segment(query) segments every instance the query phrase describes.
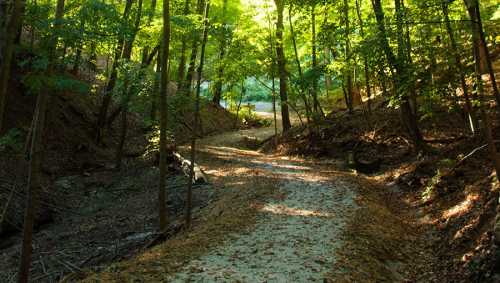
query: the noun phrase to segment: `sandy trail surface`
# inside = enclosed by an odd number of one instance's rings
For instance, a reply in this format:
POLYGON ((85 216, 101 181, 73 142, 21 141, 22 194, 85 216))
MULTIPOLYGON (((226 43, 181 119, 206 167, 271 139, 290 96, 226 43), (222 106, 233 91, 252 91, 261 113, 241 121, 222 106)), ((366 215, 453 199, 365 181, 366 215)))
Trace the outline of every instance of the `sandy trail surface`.
POLYGON ((268 182, 271 177, 279 192, 280 197, 267 200, 259 209, 256 224, 248 231, 229 237, 227 241, 198 258, 192 260, 167 280, 174 282, 323 282, 336 260, 336 250, 343 245, 343 231, 347 221, 357 209, 355 184, 338 177, 335 172, 326 167, 322 168, 302 160, 281 156, 272 156, 249 150, 245 150, 239 145, 244 137, 257 138, 261 140, 273 134, 275 127, 265 128, 234 132, 207 138, 200 141, 198 162, 210 177, 223 176, 223 183, 237 182, 248 178, 249 171, 259 171, 251 177, 256 181, 268 182))

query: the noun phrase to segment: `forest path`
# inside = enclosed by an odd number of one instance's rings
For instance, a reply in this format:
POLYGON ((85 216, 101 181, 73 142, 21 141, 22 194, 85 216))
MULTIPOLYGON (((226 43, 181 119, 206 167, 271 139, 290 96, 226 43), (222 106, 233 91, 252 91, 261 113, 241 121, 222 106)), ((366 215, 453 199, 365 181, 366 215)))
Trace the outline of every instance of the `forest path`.
MULTIPOLYGON (((324 282, 336 261, 336 250, 343 245, 343 230, 356 209, 356 185, 342 177, 342 173, 334 171, 326 166, 322 167, 307 161, 284 156, 268 155, 256 151, 243 149, 240 145, 245 136, 262 140, 274 134, 274 127, 264 128, 238 131, 206 138, 199 141, 197 163, 201 166, 216 185, 227 186, 237 186, 242 190, 253 190, 254 186, 269 183, 278 191, 277 197, 266 199, 258 209, 255 225, 242 233, 231 235, 221 244, 183 266, 181 270, 167 279, 176 282, 324 282)), ((180 150, 187 151, 188 147, 180 150)))

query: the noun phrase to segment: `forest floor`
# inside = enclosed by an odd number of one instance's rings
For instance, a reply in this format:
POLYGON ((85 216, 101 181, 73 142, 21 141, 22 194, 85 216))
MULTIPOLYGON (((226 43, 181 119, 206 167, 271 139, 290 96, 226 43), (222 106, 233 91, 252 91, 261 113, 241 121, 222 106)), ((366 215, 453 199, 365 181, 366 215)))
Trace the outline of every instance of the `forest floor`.
MULTIPOLYGON (((422 271, 433 255, 421 241, 420 231, 407 220, 409 216, 390 207, 391 202, 396 207, 402 207, 398 198, 392 198, 387 202, 387 189, 346 168, 343 160, 308 158, 259 152, 248 141, 265 140, 274 134, 274 127, 267 127, 226 133, 202 139, 199 144, 197 162, 204 169, 215 189, 216 196, 208 206, 196 212, 193 229, 182 231, 167 241, 130 259, 115 264, 101 272, 87 274, 86 282, 102 281, 109 282, 136 281, 143 282, 290 282, 365 282, 384 281, 395 282, 412 281, 418 276, 423 280, 422 271)), ((427 274, 433 276, 430 270, 427 274)))

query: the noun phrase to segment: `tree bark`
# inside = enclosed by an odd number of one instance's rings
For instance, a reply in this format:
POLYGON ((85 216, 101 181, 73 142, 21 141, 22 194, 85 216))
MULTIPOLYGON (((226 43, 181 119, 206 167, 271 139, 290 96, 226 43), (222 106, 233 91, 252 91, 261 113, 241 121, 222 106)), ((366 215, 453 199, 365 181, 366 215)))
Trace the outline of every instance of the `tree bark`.
POLYGON ((500 111, 500 94, 496 83, 495 74, 490 57, 482 22, 480 11, 480 6, 478 0, 464 0, 469 15, 472 22, 472 31, 473 39, 478 49, 478 54, 480 62, 480 68, 481 74, 487 73, 489 74, 493 92, 497 103, 497 107, 500 111))
MULTIPOLYGON (((220 105, 220 101, 222 96, 223 78, 224 74, 224 57, 225 55, 227 42, 225 33, 221 37, 219 45, 219 59, 218 76, 215 87, 214 96, 212 102, 216 105, 220 105)), ((222 17, 225 18, 227 11, 227 4, 228 0, 224 0, 223 5, 223 10, 222 17)), ((224 27, 227 24, 223 23, 224 27)))
MULTIPOLYGON (((204 26, 203 37, 201 47, 200 61, 197 72, 196 96, 195 101, 194 117, 194 121, 191 144, 190 155, 190 176, 189 180, 193 180, 195 173, 194 167, 195 163, 196 151, 196 140, 198 132, 198 128, 200 124, 200 104, 201 82, 204 63, 205 51, 207 41, 208 37, 208 32, 209 24, 208 20, 210 4, 210 0, 206 1, 204 16, 204 26)), ((186 204, 186 228, 189 228, 191 225, 192 211, 192 196, 193 182, 189 181, 188 184, 186 204)))
POLYGON ((280 83, 280 90, 281 108, 282 120, 283 132, 285 133, 291 129, 291 126, 288 107, 287 84, 286 59, 284 52, 283 36, 283 32, 284 28, 283 23, 284 0, 274 0, 277 8, 277 13, 278 17, 276 25, 276 47, 278 67, 279 71, 280 83))
POLYGON ((347 94, 346 99, 347 97, 346 103, 350 114, 353 112, 353 83, 351 67, 350 32, 349 9, 348 0, 344 0, 344 7, 343 7, 345 26, 345 56, 347 66, 345 71, 345 75, 347 87, 347 94))
MULTIPOLYGON (((196 65, 196 61, 198 50, 199 40, 195 39, 192 44, 190 61, 184 86, 185 87, 181 88, 185 95, 190 95, 191 92, 192 82, 195 72, 196 65)), ((204 0, 198 0, 197 7, 197 14, 201 15, 203 11, 203 4, 204 0)))
MULTIPOLYGON (((41 180, 40 176, 43 148, 43 136, 47 112, 48 96, 48 89, 43 89, 39 96, 38 94, 34 120, 33 120, 30 151, 29 158, 29 166, 27 188, 27 194, 26 205, 23 228, 23 236, 21 256, 18 274, 18 282, 23 283, 28 282, 32 256, 32 250, 33 230, 36 207, 37 196, 41 185, 41 180)), ((58 41, 57 32, 61 27, 61 22, 64 12, 64 0, 58 0, 57 3, 55 16, 54 31, 48 47, 49 52, 48 61, 48 66, 47 75, 52 75, 54 67, 55 53, 58 41)))
MULTIPOLYGON (((417 148, 421 148, 423 141, 422 136, 419 129, 416 117, 413 115, 407 94, 405 92, 402 88, 404 69, 400 59, 397 59, 390 47, 387 37, 387 33, 385 28, 385 24, 384 14, 381 3, 381 0, 372 0, 372 4, 375 14, 377 22, 377 26, 379 31, 379 41, 381 45, 381 48, 385 54, 388 62, 391 67, 391 72, 393 72, 393 81, 397 96, 400 100, 400 107, 401 119, 409 134, 413 142, 417 148)), ((398 39, 398 50, 404 50, 403 42, 401 40, 402 35, 400 35, 398 39)), ((396 0, 396 4, 399 5, 399 0, 396 0)))
POLYGON ((159 230, 162 231, 166 229, 167 223, 166 193, 167 163, 167 158, 168 154, 167 149, 167 131, 168 123, 167 119, 168 97, 168 65, 170 41, 170 11, 169 0, 163 0, 163 36, 161 50, 161 74, 160 97, 160 156, 159 167, 160 171, 159 180, 159 193, 158 197, 159 207, 159 230))
MULTIPOLYGON (((7 32, 5 36, 6 41, 3 49, 2 58, 0 68, 0 134, 4 133, 3 132, 4 126, 4 120, 6 104, 6 99, 9 81, 10 77, 12 60, 14 56, 15 38, 16 31, 18 28, 21 22, 23 14, 23 6, 24 2, 21 0, 15 0, 13 3, 13 9, 12 14, 6 28, 7 32)), ((2 6, 6 5, 5 1, 2 6)))
POLYGON ((294 50, 295 60, 298 69, 300 82, 300 94, 303 101, 306 112, 306 118, 309 124, 311 116, 311 109, 309 105, 308 99, 306 95, 306 89, 304 85, 305 82, 301 65, 300 60, 298 55, 298 51, 296 41, 295 33, 292 21, 292 5, 290 5, 289 8, 289 23, 292 41, 293 46, 294 50))
MULTIPOLYGON (((187 37, 183 36, 182 44, 181 47, 181 51, 180 55, 179 62, 177 77, 178 86, 180 87, 183 85, 184 81, 185 72, 186 56, 186 51, 187 45, 186 41, 187 37)), ((183 12, 183 15, 186 16, 189 14, 190 8, 190 4, 191 0, 185 0, 183 12)))
MULTIPOLYGON (((106 86, 103 99, 102 105, 101 105, 96 125, 96 137, 95 139, 96 143, 100 143, 102 138, 102 131, 106 123, 107 115, 108 110, 112 99, 112 92, 115 88, 118 72, 119 61, 122 55, 122 52, 124 48, 125 41, 125 37, 119 37, 115 51, 114 58, 111 70, 110 78, 106 86)), ((128 21, 128 19, 132 6, 133 0, 127 0, 123 15, 124 22, 128 21)))
MULTIPOLYGON (((311 25, 312 35, 311 33, 312 39, 312 67, 315 71, 316 70, 318 63, 317 64, 316 42, 316 24, 315 9, 315 5, 313 4, 311 8, 311 25)), ((312 90, 313 106, 315 114, 315 116, 319 116, 319 115, 323 116, 322 113, 319 103, 318 98, 318 82, 316 77, 314 76, 312 84, 312 90)))
MULTIPOLYGON (((368 109, 368 113, 371 114, 371 95, 370 76, 368 59, 366 55, 363 55, 364 67, 365 85, 366 89, 367 101, 368 109)), ((355 5, 356 3, 356 10, 360 27, 360 35, 363 41, 365 39, 364 28, 364 24, 361 12, 361 0, 356 0, 355 5)))
MULTIPOLYGON (((484 100, 484 87, 482 77, 483 69, 482 71, 480 48, 481 50, 481 45, 478 40, 473 40, 473 52, 475 60, 475 75, 477 92, 479 96, 481 118, 483 123, 484 133, 485 139, 488 145, 489 153, 489 157, 493 163, 497 179, 500 175, 500 160, 495 143, 492 131, 492 129, 488 114, 487 114, 483 100, 484 100)), ((496 243, 500 243, 500 211, 497 207, 497 209, 494 227, 494 239, 496 243)), ((497 205, 498 208, 498 202, 497 205)))
POLYGON ((453 29, 450 22, 449 15, 448 3, 445 1, 443 1, 442 6, 442 10, 445 22, 446 28, 450 43, 450 47, 455 60, 454 59, 455 71, 459 73, 461 86, 463 93, 465 101, 465 105, 464 109, 466 114, 469 121, 469 127, 474 135, 478 126, 478 122, 476 117, 475 112, 470 99, 469 94, 468 88, 465 77, 464 68, 460 56, 453 29))

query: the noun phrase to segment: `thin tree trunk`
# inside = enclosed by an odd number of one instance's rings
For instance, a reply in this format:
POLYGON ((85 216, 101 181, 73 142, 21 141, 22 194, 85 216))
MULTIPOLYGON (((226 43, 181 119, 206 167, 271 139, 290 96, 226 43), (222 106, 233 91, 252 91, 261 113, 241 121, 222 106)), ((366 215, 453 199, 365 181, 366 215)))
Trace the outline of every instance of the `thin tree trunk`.
POLYGON ((209 0, 206 1, 204 16, 204 26, 203 37, 201 47, 200 62, 198 67, 197 76, 196 93, 194 115, 194 121, 191 144, 190 155, 190 170, 187 193, 186 206, 186 228, 189 228, 191 225, 192 215, 192 193, 194 174, 194 168, 196 153, 196 140, 200 123, 200 104, 201 82, 204 63, 205 51, 207 41, 208 37, 208 32, 209 24, 208 20, 210 4, 209 0))
MULTIPOLYGON (((119 61, 121 57, 125 42, 125 38, 121 36, 118 40, 116 48, 109 81, 108 82, 105 89, 103 100, 99 113, 96 125, 96 137, 95 139, 97 143, 100 143, 102 138, 102 131, 106 123, 107 115, 108 110, 112 99, 112 92, 115 88, 118 72, 119 61)), ((123 20, 127 22, 132 6, 133 0, 127 0, 125 8, 123 15, 123 20)))
POLYGON ((276 101, 275 80, 274 73, 273 71, 272 80, 272 100, 273 112, 274 128, 275 138, 274 136, 275 145, 276 150, 278 146, 278 131, 277 118, 276 101))
POLYGON ((442 4, 442 10, 446 26, 447 33, 450 41, 450 45, 455 61, 455 71, 459 73, 461 86, 463 93, 465 101, 465 105, 464 109, 466 114, 469 121, 469 127, 474 135, 478 126, 478 122, 475 113, 474 109, 470 100, 469 93, 465 77, 464 68, 460 56, 454 34, 452 27, 450 23, 449 14, 448 4, 445 0, 442 4))
MULTIPOLYGON (((312 44, 312 68, 316 70, 318 63, 317 64, 316 44, 316 24, 315 9, 315 5, 312 5, 311 10, 311 16, 312 44)), ((316 77, 313 78, 312 88, 313 108, 314 108, 315 116, 321 115, 321 112, 319 104, 317 94, 318 96, 318 82, 316 77)))
MULTIPOLYGON (((363 56, 364 65, 364 69, 365 83, 367 99, 368 111, 369 114, 371 114, 371 96, 370 75, 368 62, 368 59, 366 55, 363 56)), ((360 27, 360 33, 361 37, 364 41, 365 38, 364 29, 364 24, 361 12, 361 0, 356 0, 356 10, 360 27)))
MULTIPOLYGON (((384 15, 381 3, 381 0, 372 0, 372 3, 377 22, 379 33, 381 48, 384 52, 391 67, 391 71, 393 72, 393 79, 394 87, 398 96, 401 100, 400 110, 403 123, 407 130, 413 142, 417 148, 421 148, 423 140, 418 126, 416 117, 412 113, 408 97, 402 88, 402 80, 404 72, 403 67, 400 60, 397 59, 389 45, 386 32, 384 15)), ((400 35, 398 39, 398 50, 404 50, 401 40, 402 35, 400 35)), ((400 0, 395 0, 398 7, 400 3, 397 3, 400 0)))
POLYGON ((497 108, 500 109, 500 94, 496 83, 495 74, 490 57, 482 22, 480 11, 480 6, 478 0, 464 0, 467 9, 472 23, 472 28, 473 38, 476 43, 477 41, 479 57, 481 61, 481 74, 485 73, 489 74, 493 92, 497 103, 497 108))
POLYGON ((159 165, 160 173, 158 203, 159 201, 159 227, 160 231, 164 231, 167 226, 166 190, 167 166, 167 158, 168 154, 167 149, 167 132, 168 126, 167 122, 168 96, 168 65, 170 41, 170 11, 169 0, 163 0, 163 37, 161 49, 161 74, 160 97, 160 158, 159 165))
MULTIPOLYGON (((185 71, 186 58, 187 38, 188 37, 184 36, 182 41, 180 57, 179 62, 177 77, 177 80, 179 88, 183 85, 184 81, 185 71)), ((186 16, 189 14, 190 8, 190 4, 191 0, 185 0, 183 12, 183 15, 186 16)))
POLYGON ((278 17, 276 27, 277 27, 276 32, 276 45, 277 59, 279 71, 280 81, 280 96, 281 102, 282 124, 284 133, 288 132, 291 128, 289 113, 288 97, 287 92, 287 79, 286 64, 286 60, 284 52, 283 39, 283 30, 284 32, 283 20, 284 0, 274 0, 277 8, 278 17))
MULTIPOLYGON (((41 93, 38 95, 33 126, 32 138, 29 158, 30 158, 28 175, 26 207, 24 218, 23 233, 22 249, 18 275, 18 283, 27 283, 29 279, 29 274, 32 256, 32 247, 34 220, 35 215, 37 198, 40 187, 40 173, 42 160, 43 146, 43 136, 47 112, 48 96, 48 89, 43 89, 41 93)), ((53 72, 55 57, 55 51, 58 41, 57 32, 61 27, 61 22, 64 12, 64 0, 58 0, 56 8, 54 31, 50 43, 48 61, 49 59, 47 74, 51 75, 53 72)))
MULTIPOLYGON (((484 98, 484 83, 482 79, 482 72, 480 48, 481 48, 479 41, 474 40, 473 45, 473 50, 475 61, 475 76, 476 82, 477 92, 479 96, 481 118, 483 123, 484 131, 485 138, 488 145, 489 151, 489 157, 492 161, 494 165, 496 176, 500 176, 500 160, 495 143, 492 131, 492 129, 488 114, 487 114, 483 100, 484 98)), ((497 215, 495 219, 494 230, 494 239, 496 243, 500 243, 500 210, 497 209, 497 215)))
MULTIPOLYGON (((227 42, 225 34, 222 34, 221 37, 219 45, 219 66, 217 72, 218 72, 218 76, 215 87, 214 96, 212 102, 216 105, 220 105, 220 101, 222 96, 223 78, 224 74, 224 59, 226 50, 226 46, 227 42)), ((227 4, 228 0, 224 0, 223 5, 223 10, 222 15, 223 19, 225 18, 227 11, 227 4)), ((222 24, 225 26, 225 23, 222 24)))
POLYGON ((2 58, 0 69, 0 134, 3 133, 7 91, 10 77, 12 60, 14 55, 15 39, 15 32, 18 28, 22 20, 23 2, 22 0, 15 0, 13 3, 13 8, 12 15, 8 24, 7 25, 7 29, 6 40, 5 45, 3 49, 2 58))
POLYGON ((346 100, 349 113, 353 113, 353 84, 351 66, 351 61, 350 30, 349 11, 349 7, 348 0, 344 0, 344 7, 343 7, 345 26, 345 52, 347 69, 345 71, 346 80, 347 88, 347 96, 348 102, 346 100))
MULTIPOLYGON (((190 61, 184 86, 182 89, 185 94, 186 95, 190 95, 191 92, 192 82, 195 72, 196 65, 196 61, 198 50, 199 40, 195 39, 192 44, 190 61)), ((204 0, 198 0, 197 7, 197 14, 202 14, 203 10, 203 4, 204 0)))
POLYGON ((310 122, 311 114, 311 109, 309 105, 308 99, 306 95, 306 89, 304 85, 305 82, 301 65, 300 60, 298 55, 298 51, 296 41, 295 33, 292 21, 292 7, 290 4, 289 9, 289 18, 288 16, 293 48, 294 48, 295 62, 296 62, 299 74, 300 84, 300 94, 303 101, 306 112, 306 118, 308 123, 310 122))

